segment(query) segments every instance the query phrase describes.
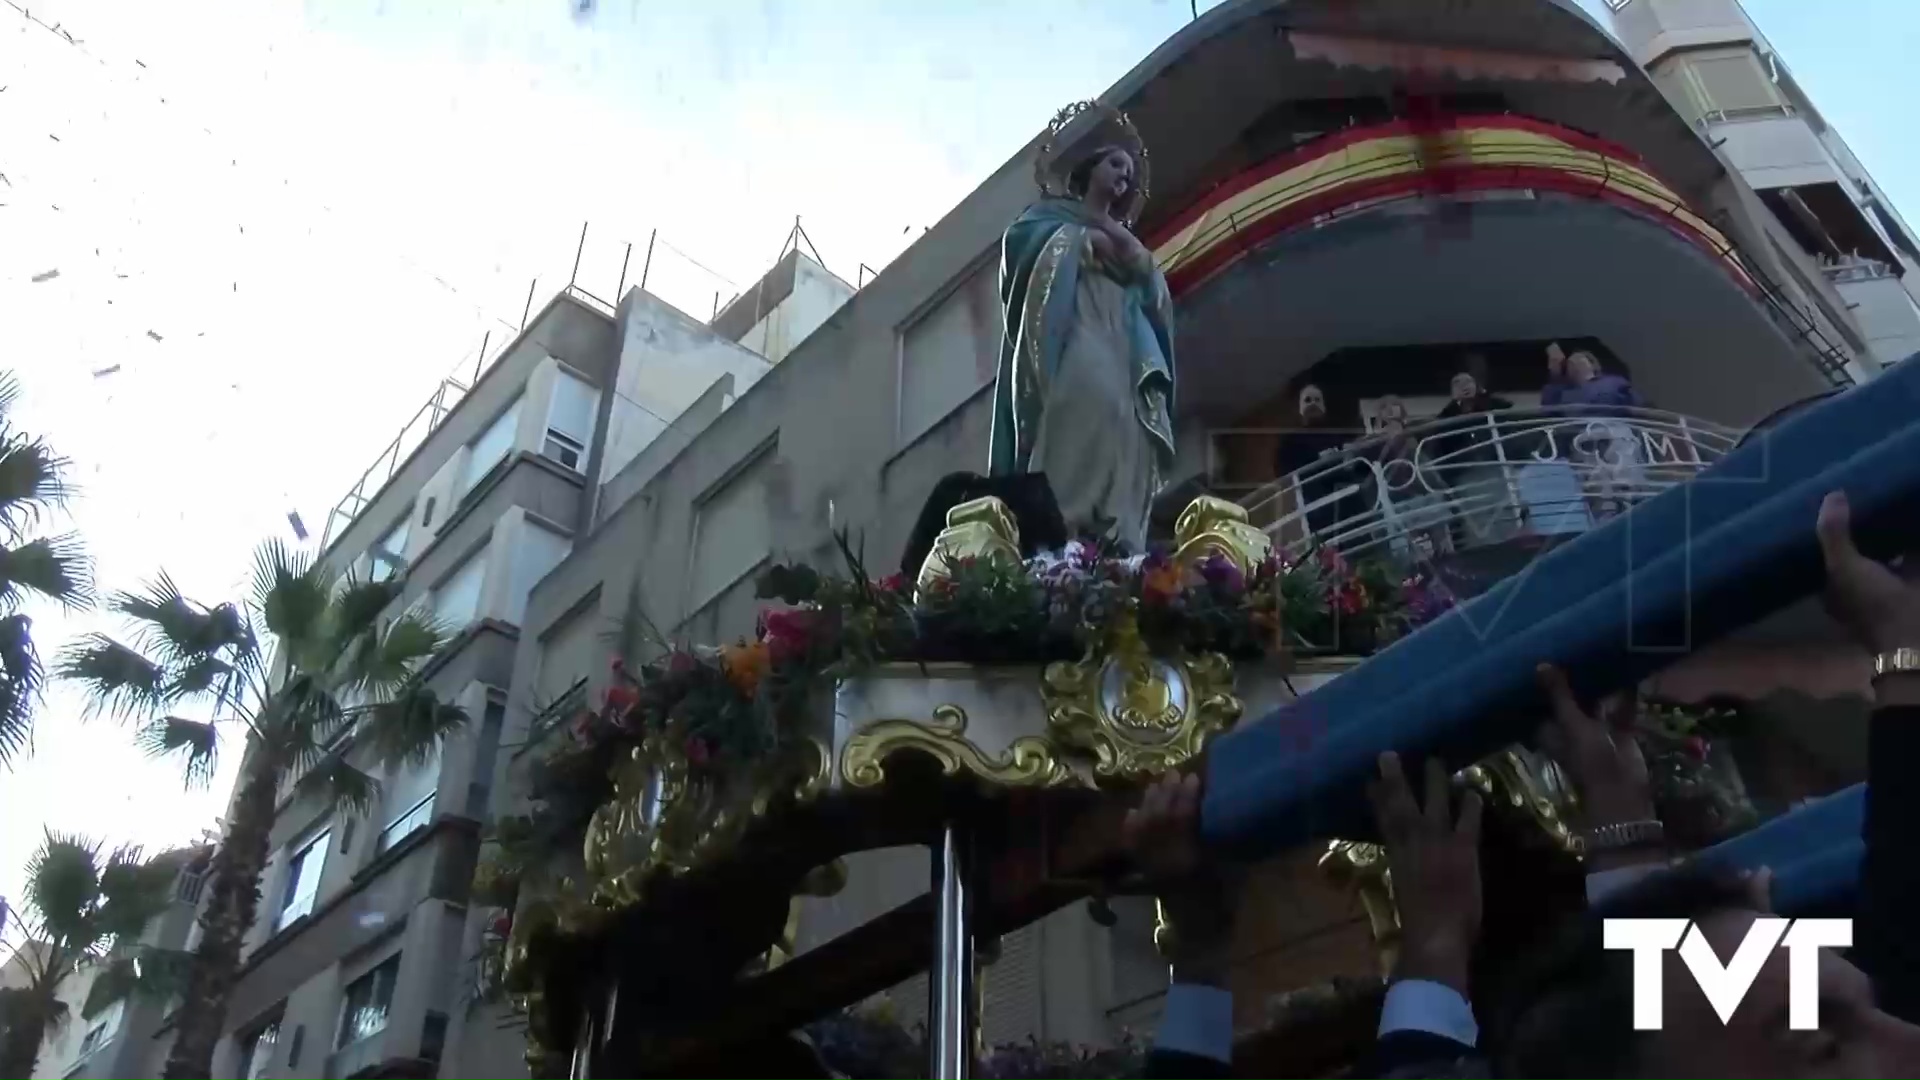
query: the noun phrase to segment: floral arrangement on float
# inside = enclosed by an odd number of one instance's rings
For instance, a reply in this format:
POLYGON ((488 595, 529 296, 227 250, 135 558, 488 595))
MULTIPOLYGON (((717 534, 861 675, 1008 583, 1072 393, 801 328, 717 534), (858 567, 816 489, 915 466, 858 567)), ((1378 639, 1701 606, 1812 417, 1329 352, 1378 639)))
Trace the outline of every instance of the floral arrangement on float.
POLYGON ((533 851, 575 837, 611 792, 610 771, 621 752, 652 736, 674 739, 693 775, 725 773, 765 760, 815 704, 820 688, 883 664, 1037 665, 1078 658, 1109 641, 1122 626, 1152 653, 1218 654, 1238 662, 1321 654, 1367 654, 1449 609, 1450 597, 1421 577, 1399 578, 1384 563, 1348 561, 1330 549, 1297 564, 1271 553, 1248 573, 1222 553, 1183 564, 1161 550, 1132 556, 1108 543, 1086 539, 1021 562, 994 558, 961 558, 923 590, 896 574, 871 579, 842 537, 847 573, 831 574, 798 564, 772 566, 759 578, 757 593, 771 604, 760 616, 754 637, 718 647, 670 645, 646 664, 612 661, 612 681, 599 705, 571 716, 564 737, 532 767, 533 815, 501 822, 496 832, 501 847, 533 851))
MULTIPOLYGON (((1129 784, 1188 761, 1245 712, 1248 702, 1282 701, 1294 657, 1369 654, 1450 607, 1445 590, 1372 561, 1350 561, 1330 550, 1296 561, 1274 551, 1238 507, 1202 497, 1182 516, 1172 549, 1129 553, 1110 541, 1085 537, 1023 558, 1011 514, 994 498, 955 506, 916 576, 871 574, 843 533, 839 572, 792 564, 772 566, 756 582, 765 607, 751 636, 720 646, 689 646, 632 625, 600 701, 559 718, 559 731, 539 733, 528 768, 528 812, 495 822, 476 880, 477 902, 514 913, 482 938, 481 993, 503 993, 528 1010, 530 1046, 563 1045, 568 1036, 546 1009, 543 986, 566 975, 545 962, 594 941, 604 925, 674 878, 723 861, 766 873, 771 888, 732 893, 728 952, 709 948, 698 962, 745 970, 768 948, 793 892, 829 896, 845 878, 831 830, 820 833, 800 811, 828 792, 849 795, 890 789, 888 767, 906 750, 948 775, 991 790, 1068 791, 1129 784)), ((888 797, 937 802, 943 785, 912 785, 888 797)))
POLYGON ((1646 761, 1657 812, 1676 842, 1689 849, 1703 848, 1757 825, 1759 816, 1749 797, 1729 740, 1738 715, 1734 709, 1683 705, 1651 700, 1640 702, 1635 731, 1646 761))

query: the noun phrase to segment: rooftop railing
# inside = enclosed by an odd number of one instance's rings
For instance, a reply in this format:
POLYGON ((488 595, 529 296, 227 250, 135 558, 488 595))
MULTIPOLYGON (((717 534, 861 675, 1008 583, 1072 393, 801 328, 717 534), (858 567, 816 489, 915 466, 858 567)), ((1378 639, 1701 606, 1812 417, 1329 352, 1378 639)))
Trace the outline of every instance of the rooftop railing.
POLYGON ((1417 423, 1399 435, 1367 435, 1241 500, 1252 520, 1270 531, 1277 544, 1296 557, 1329 547, 1348 557, 1382 557, 1410 563, 1523 540, 1552 540, 1574 536, 1695 475, 1734 448, 1742 432, 1681 414, 1642 408, 1576 406, 1509 410, 1417 423))

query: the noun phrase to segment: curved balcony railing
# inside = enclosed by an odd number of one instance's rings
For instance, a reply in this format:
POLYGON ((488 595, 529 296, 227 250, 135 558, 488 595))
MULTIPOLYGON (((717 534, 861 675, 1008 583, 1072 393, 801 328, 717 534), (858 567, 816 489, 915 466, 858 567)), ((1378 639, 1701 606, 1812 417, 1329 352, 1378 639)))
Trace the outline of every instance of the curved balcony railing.
POLYGON ((1689 478, 1733 449, 1742 432, 1691 417, 1652 409, 1578 406, 1508 410, 1416 424, 1397 438, 1377 434, 1361 438, 1258 491, 1243 502, 1252 520, 1272 533, 1277 544, 1295 556, 1330 547, 1348 557, 1375 556, 1413 562, 1525 540, 1551 541, 1576 535, 1689 478))

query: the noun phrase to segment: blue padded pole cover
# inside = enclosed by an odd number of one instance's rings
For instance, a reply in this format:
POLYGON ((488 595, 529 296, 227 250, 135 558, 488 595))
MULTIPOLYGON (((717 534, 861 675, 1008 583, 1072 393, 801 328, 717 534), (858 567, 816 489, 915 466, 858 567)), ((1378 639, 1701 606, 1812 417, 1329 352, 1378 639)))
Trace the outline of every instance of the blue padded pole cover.
POLYGON ((1313 693, 1220 739, 1210 754, 1202 827, 1208 840, 1246 857, 1261 857, 1314 838, 1369 835, 1362 788, 1379 753, 1437 754, 1456 767, 1525 737, 1547 712, 1533 672, 1541 661, 1561 664, 1578 693, 1595 695, 1633 684, 1690 651, 1818 590, 1822 577, 1812 521, 1826 491, 1847 490, 1863 550, 1881 558, 1909 547, 1920 504, 1920 425, 1882 427, 1879 440, 1860 447, 1861 399, 1910 398, 1920 365, 1903 369, 1813 409, 1692 481, 1542 559, 1524 574, 1526 590, 1489 593, 1313 693), (1690 501, 1739 485, 1745 509, 1710 523, 1690 513, 1690 501), (1635 531, 1647 510, 1654 529, 1670 541, 1662 550, 1639 551, 1635 531), (1827 465, 1824 469, 1778 468, 1782 444, 1827 465), (1772 445, 1769 470, 1755 470, 1749 449, 1772 445), (1504 596, 1511 601, 1496 621, 1485 613, 1504 596), (1612 581, 1595 580, 1594 564, 1608 566, 1612 581), (1513 613, 1527 601, 1525 624, 1513 613))
POLYGON ((1866 784, 1857 784, 1762 824, 1754 829, 1695 854, 1693 860, 1703 865, 1730 870, 1753 870, 1768 866, 1774 872, 1773 899, 1776 910, 1787 915, 1847 906, 1857 891, 1864 846, 1862 835, 1866 798, 1866 784))

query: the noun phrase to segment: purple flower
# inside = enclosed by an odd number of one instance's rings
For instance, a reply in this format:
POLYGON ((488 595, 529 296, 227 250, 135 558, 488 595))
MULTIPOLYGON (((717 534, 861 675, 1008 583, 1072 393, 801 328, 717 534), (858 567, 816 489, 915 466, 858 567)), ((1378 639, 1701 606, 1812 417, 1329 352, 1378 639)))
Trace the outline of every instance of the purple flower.
POLYGON ((1245 578, 1237 563, 1223 554, 1215 552, 1202 561, 1199 568, 1202 578, 1211 586, 1218 590, 1235 593, 1243 590, 1245 586, 1245 578))

